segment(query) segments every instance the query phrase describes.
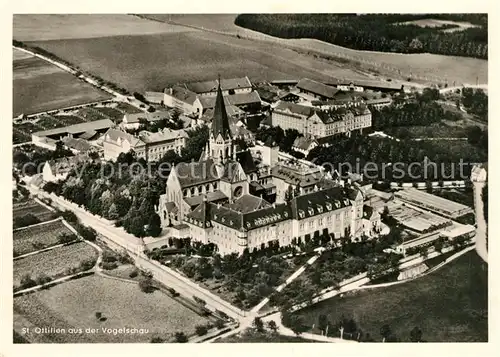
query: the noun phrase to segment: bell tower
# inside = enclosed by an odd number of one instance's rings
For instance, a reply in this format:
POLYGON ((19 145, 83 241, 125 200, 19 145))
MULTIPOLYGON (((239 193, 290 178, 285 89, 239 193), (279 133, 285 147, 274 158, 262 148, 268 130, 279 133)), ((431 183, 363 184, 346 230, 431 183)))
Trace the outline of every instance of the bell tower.
POLYGON ((234 149, 228 116, 227 114, 220 84, 220 78, 219 76, 217 93, 214 112, 212 120, 212 126, 210 131, 207 155, 206 156, 211 158, 218 164, 222 164, 226 163, 233 157, 234 149))

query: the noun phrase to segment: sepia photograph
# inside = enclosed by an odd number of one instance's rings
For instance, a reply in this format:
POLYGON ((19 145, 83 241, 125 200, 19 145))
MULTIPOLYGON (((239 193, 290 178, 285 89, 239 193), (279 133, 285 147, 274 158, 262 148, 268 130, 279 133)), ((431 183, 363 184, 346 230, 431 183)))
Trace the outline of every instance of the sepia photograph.
POLYGON ((444 13, 204 13, 13 14, 12 21, 12 277, 13 344, 138 343, 346 343, 488 342, 488 137, 488 13, 454 13, 444 13))

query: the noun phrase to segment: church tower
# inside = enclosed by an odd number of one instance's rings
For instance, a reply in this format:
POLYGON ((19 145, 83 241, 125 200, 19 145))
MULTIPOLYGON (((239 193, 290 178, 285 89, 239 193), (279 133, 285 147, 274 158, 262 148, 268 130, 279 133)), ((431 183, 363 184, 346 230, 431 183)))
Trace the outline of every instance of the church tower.
POLYGON ((209 136, 209 141, 206 150, 206 156, 211 158, 219 165, 227 163, 234 156, 234 148, 231 134, 229 121, 220 85, 220 79, 219 77, 217 94, 211 128, 209 136))

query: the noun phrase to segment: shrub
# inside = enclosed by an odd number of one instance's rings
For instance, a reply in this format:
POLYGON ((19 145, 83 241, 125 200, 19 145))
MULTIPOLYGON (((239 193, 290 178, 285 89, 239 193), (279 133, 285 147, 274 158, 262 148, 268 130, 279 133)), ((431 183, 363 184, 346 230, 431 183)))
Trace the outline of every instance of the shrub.
POLYGON ((78 219, 76 215, 71 211, 68 210, 66 211, 61 212, 60 216, 64 218, 63 219, 70 223, 77 223, 78 221, 78 219))
POLYGON ((14 229, 28 226, 36 224, 41 222, 39 218, 34 215, 30 213, 27 214, 22 216, 14 218, 14 222, 13 225, 14 229))
POLYGON ((58 235, 58 240, 59 244, 65 244, 73 241, 77 238, 74 234, 62 233, 58 235))
POLYGON ((103 262, 110 263, 116 262, 118 260, 115 254, 112 252, 105 250, 104 252, 103 250, 102 258, 103 262))
POLYGON ((112 270, 117 268, 118 266, 119 265, 115 262, 102 262, 101 267, 105 270, 112 270))
POLYGON ((96 312, 95 315, 96 319, 98 319, 98 320, 102 317, 102 313, 100 312, 96 312))
POLYGON ((207 326, 203 325, 197 325, 195 328, 196 334, 200 336, 207 334, 208 330, 207 326))
POLYGON ((37 284, 28 273, 21 278, 20 285, 21 288, 25 289, 33 287, 37 285, 37 284))
POLYGON ((176 342, 183 343, 187 342, 188 340, 188 339, 184 332, 176 332, 175 334, 175 338, 176 342))
POLYGON ((174 288, 168 287, 167 289, 172 296, 175 297, 179 296, 180 295, 174 288))
POLYGON ((137 269, 135 269, 131 272, 130 272, 129 276, 130 278, 134 278, 138 276, 139 272, 137 269))
POLYGON ((162 338, 158 337, 153 337, 150 341, 150 343, 162 343, 165 341, 162 338))
POLYGON ((38 285, 42 285, 47 283, 53 280, 51 278, 43 273, 41 273, 36 279, 37 286, 38 285))
POLYGON ((217 319, 215 322, 215 326, 217 329, 221 329, 225 327, 225 324, 223 320, 221 320, 217 319))
MULTIPOLYGON (((93 268, 97 260, 92 258, 90 259, 85 260, 80 263, 80 267, 81 271, 85 271, 90 269, 93 268)), ((78 268, 77 268, 73 271, 78 271, 78 268)))
POLYGON ((152 279, 148 278, 144 278, 139 281, 139 287, 141 290, 142 291, 146 293, 150 293, 154 292, 155 289, 153 284, 152 279))

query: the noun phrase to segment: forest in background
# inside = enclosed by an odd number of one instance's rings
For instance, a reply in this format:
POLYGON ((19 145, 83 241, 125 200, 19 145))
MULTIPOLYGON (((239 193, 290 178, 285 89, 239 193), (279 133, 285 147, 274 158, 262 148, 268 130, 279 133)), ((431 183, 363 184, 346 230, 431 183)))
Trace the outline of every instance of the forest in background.
POLYGON ((427 53, 468 57, 483 59, 488 59, 488 49, 487 14, 365 14, 361 15, 353 14, 240 14, 235 20, 235 25, 282 38, 312 38, 352 49, 402 53, 427 53), (413 24, 401 24, 413 20, 431 19, 463 22, 467 22, 477 26, 446 33, 442 30, 458 27, 454 25, 447 24, 439 27, 423 27, 413 24))

